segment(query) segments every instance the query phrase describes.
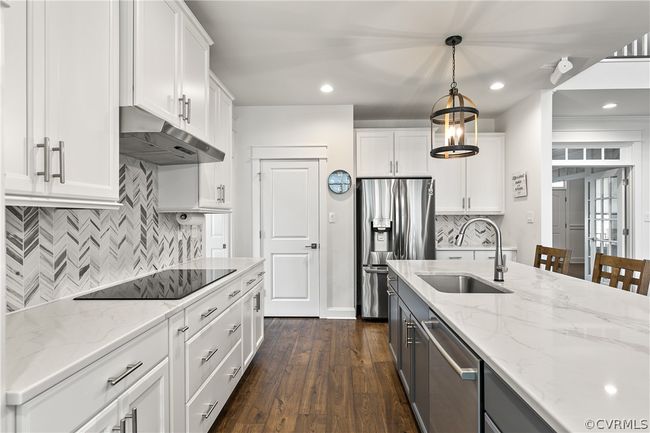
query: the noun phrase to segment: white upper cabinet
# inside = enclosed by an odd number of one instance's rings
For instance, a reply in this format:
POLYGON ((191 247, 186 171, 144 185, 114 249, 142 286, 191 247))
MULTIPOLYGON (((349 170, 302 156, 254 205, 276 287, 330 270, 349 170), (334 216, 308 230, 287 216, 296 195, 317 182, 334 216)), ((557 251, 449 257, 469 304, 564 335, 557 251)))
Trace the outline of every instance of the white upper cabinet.
POLYGON ((359 130, 356 134, 356 139, 357 177, 386 177, 393 176, 393 161, 394 157, 393 148, 393 130, 359 130))
POLYGON ((430 159, 431 175, 436 180, 436 214, 465 214, 480 215, 503 214, 505 210, 505 136, 501 133, 479 133, 479 154, 471 157, 453 159, 430 159))
POLYGON ((426 129, 361 129, 356 132, 357 177, 418 177, 429 176, 430 131, 426 129))
POLYGON ((467 158, 467 212, 471 214, 488 214, 503 213, 505 209, 505 138, 503 134, 479 134, 479 155, 467 158))
POLYGON ((466 162, 463 158, 449 159, 442 159, 430 158, 430 174, 435 182, 435 214, 461 214, 465 213, 466 192, 466 162))
POLYGON ((394 174, 397 176, 430 176, 428 165, 430 158, 430 130, 424 129, 415 129, 413 130, 396 130, 394 133, 394 153, 395 159, 394 174))
POLYGON ((179 114, 181 109, 179 90, 180 82, 180 38, 181 15, 179 5, 174 1, 145 1, 137 0, 130 2, 120 1, 120 21, 122 25, 121 38, 121 90, 120 105, 126 106, 134 105, 144 109, 176 126, 180 124, 179 114))
POLYGON ((192 134, 201 139, 208 141, 208 118, 209 114, 208 105, 209 73, 209 49, 210 45, 203 36, 193 21, 185 17, 183 21, 182 44, 182 75, 181 96, 185 110, 184 115, 185 129, 192 134))
POLYGON ((208 141, 208 119, 209 49, 212 41, 185 3, 179 0, 121 0, 120 5, 120 106, 137 106, 165 120, 173 125, 184 129, 202 140, 208 141))
POLYGON ((70 207, 100 207, 115 205, 118 198, 118 74, 119 42, 118 3, 107 0, 89 2, 15 2, 7 11, 7 39, 18 43, 7 45, 12 61, 5 63, 7 76, 16 80, 3 100, 4 124, 9 126, 3 134, 4 164, 7 174, 7 203, 70 207), (33 66, 27 71, 25 61, 33 66))
POLYGON ((232 133, 233 99, 231 95, 219 81, 215 75, 211 73, 209 77, 209 89, 206 107, 208 112, 207 129, 207 141, 218 149, 224 152, 225 156, 223 162, 203 163, 196 165, 183 165, 161 166, 158 171, 159 187, 159 211, 166 212, 189 211, 210 213, 229 212, 232 208, 232 133))

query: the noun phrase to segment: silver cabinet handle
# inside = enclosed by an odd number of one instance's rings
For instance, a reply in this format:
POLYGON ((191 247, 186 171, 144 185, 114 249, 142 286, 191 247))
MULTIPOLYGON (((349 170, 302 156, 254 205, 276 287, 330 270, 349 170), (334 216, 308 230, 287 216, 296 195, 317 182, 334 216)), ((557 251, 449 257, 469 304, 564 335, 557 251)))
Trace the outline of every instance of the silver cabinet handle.
POLYGON ((258 277, 263 277, 261 276, 265 275, 265 271, 262 271, 258 273, 258 277))
POLYGON ((217 347, 216 349, 210 350, 209 350, 207 354, 201 358, 201 362, 202 364, 207 362, 217 353, 219 349, 217 347))
POLYGON ((230 329, 229 330, 229 335, 231 335, 237 331, 241 326, 241 323, 238 324, 234 326, 230 329))
POLYGON ((50 142, 49 137, 44 137, 44 143, 35 144, 37 148, 44 148, 44 153, 43 170, 36 173, 37 176, 44 176, 44 182, 50 182, 50 142))
POLYGON ((471 197, 468 197, 467 199, 468 205, 468 209, 471 209, 471 197))
POLYGON ((112 386, 113 386, 120 382, 134 371, 143 365, 143 361, 139 361, 137 362, 132 364, 128 364, 124 372, 118 376, 108 378, 108 383, 112 386))
POLYGON ((216 307, 212 307, 205 312, 201 314, 200 318, 202 319, 206 318, 219 309, 216 307))
POLYGON ((465 198, 462 198, 462 208, 465 209, 465 198))
POLYGON ((180 119, 181 120, 185 120, 185 103, 186 95, 183 94, 181 98, 178 99, 180 104, 179 114, 178 115, 180 119))
POLYGON ((421 323, 423 328, 429 339, 436 347, 441 354, 449 364, 458 374, 462 380, 468 380, 473 381, 477 380, 478 374, 477 369, 471 368, 461 368, 456 362, 442 346, 429 330, 428 325, 434 325, 439 323, 436 321, 431 320, 429 321, 422 321, 421 323))
POLYGON ((187 124, 190 124, 191 122, 191 98, 187 98, 187 99, 185 103, 187 108, 186 117, 187 124))
POLYGON ((218 401, 214 403, 209 405, 208 408, 207 412, 203 413, 202 416, 202 420, 208 419, 216 407, 218 406, 219 402, 220 401, 218 401))
POLYGON ((226 185, 222 185, 222 203, 225 203, 226 194, 225 193, 226 189, 226 185))
POLYGON ((452 260, 458 260, 463 258, 460 256, 450 256, 449 259, 452 260))
POLYGON ((398 162, 400 161, 395 161, 395 173, 398 173, 399 171, 399 167, 398 162))
POLYGON ((51 175, 54 178, 59 178, 60 184, 65 184, 65 142, 60 139, 58 147, 53 147, 52 152, 59 152, 59 173, 51 175))
POLYGON ((258 292, 255 296, 256 303, 255 304, 254 310, 257 312, 259 312, 261 307, 261 297, 260 299, 261 294, 259 293, 258 292))
POLYGON ((232 298, 236 296, 240 293, 241 293, 241 289, 240 291, 239 289, 234 291, 229 294, 229 298, 232 298))
POLYGON ((230 378, 229 380, 231 380, 235 378, 237 376, 241 369, 241 366, 237 367, 229 374, 230 378))
POLYGON ((254 278, 249 280, 245 283, 248 285, 250 285, 256 281, 256 278, 254 278))
POLYGON ((393 173, 393 161, 389 161, 389 173, 393 173))
POLYGON ((391 296, 395 295, 395 292, 389 289, 386 290, 386 291, 389 296, 391 296))
POLYGON ((179 333, 185 333, 188 329, 189 331, 189 326, 184 326, 180 328, 176 331, 179 333))
POLYGON ((409 330, 413 329, 414 328, 413 323, 407 320, 404 320, 404 322, 406 326, 406 342, 407 346, 413 344, 413 338, 408 335, 410 335, 409 330))
POLYGON ((220 185, 216 187, 216 199, 217 203, 220 203, 220 196, 221 198, 220 190, 221 186, 220 185))
POLYGON ((125 427, 126 420, 130 419, 131 420, 132 428, 132 433, 137 433, 137 408, 133 408, 130 414, 126 415, 121 421, 120 429, 121 427, 122 429, 122 424, 124 424, 124 429, 125 427))

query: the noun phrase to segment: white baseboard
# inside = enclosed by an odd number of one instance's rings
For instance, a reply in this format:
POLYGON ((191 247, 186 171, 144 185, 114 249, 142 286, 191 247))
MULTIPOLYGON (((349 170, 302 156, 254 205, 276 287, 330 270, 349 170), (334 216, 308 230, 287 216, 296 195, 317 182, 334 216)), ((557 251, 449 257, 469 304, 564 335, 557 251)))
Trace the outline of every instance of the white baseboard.
POLYGON ((331 307, 326 310, 325 314, 321 314, 321 319, 339 319, 356 320, 356 309, 353 307, 331 307))

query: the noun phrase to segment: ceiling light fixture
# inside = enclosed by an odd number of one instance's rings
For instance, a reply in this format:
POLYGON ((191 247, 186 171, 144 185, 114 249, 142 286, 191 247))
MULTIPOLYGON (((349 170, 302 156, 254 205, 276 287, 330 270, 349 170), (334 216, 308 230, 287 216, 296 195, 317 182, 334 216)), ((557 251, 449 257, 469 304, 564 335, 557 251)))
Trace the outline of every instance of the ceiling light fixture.
POLYGON ((330 93, 334 90, 332 85, 325 83, 327 84, 323 84, 320 88, 320 91, 323 93, 330 93))
POLYGON ((550 77, 550 80, 553 85, 557 84, 562 76, 573 68, 573 64, 568 60, 568 57, 562 57, 560 61, 557 64, 553 72, 550 77))
POLYGON ((602 108, 607 110, 612 109, 617 107, 617 104, 615 103, 607 103, 603 105, 602 108))
POLYGON ((492 83, 490 86, 490 90, 500 90, 504 88, 504 83, 499 81, 492 83))
POLYGON ((442 97, 434 103, 430 117, 431 125, 431 150, 430 155, 434 158, 443 158, 441 159, 468 157, 479 153, 477 127, 479 112, 472 100, 459 92, 455 76, 455 56, 456 46, 462 42, 462 37, 458 35, 447 37, 444 43, 452 48, 452 80, 448 94, 442 97), (435 125, 444 125, 444 133, 445 143, 441 146, 434 148, 434 131, 435 125), (469 139, 466 131, 470 131, 469 139), (466 139, 470 144, 466 145, 466 139))

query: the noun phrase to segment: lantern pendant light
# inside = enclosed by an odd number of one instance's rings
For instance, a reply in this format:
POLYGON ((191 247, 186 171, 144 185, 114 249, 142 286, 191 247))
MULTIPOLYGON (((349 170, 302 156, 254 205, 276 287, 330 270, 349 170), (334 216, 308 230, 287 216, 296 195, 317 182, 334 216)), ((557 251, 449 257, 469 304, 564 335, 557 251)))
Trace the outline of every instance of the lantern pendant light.
POLYGON ((455 56, 456 46, 460 44, 462 40, 461 36, 456 35, 448 37, 445 41, 446 45, 452 47, 452 80, 448 95, 443 96, 433 105, 430 117, 431 125, 431 150, 430 155, 434 158, 441 158, 445 159, 467 157, 479 154, 477 129, 479 112, 472 100, 459 92, 455 78, 455 56), (444 125, 444 144, 434 148, 434 133, 437 125, 444 125))

